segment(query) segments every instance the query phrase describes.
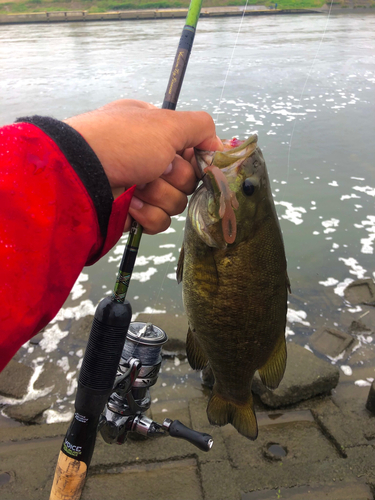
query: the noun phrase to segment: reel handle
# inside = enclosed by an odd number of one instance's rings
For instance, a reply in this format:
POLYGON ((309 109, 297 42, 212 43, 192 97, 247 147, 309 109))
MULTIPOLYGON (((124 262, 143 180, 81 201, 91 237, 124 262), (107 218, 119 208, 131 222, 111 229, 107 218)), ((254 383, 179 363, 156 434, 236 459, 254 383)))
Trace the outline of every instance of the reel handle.
POLYGON ((187 427, 178 420, 173 421, 169 419, 165 419, 163 423, 162 428, 168 432, 171 437, 183 439, 189 442, 203 451, 208 452, 212 448, 213 444, 213 439, 211 435, 205 433, 201 433, 187 427))

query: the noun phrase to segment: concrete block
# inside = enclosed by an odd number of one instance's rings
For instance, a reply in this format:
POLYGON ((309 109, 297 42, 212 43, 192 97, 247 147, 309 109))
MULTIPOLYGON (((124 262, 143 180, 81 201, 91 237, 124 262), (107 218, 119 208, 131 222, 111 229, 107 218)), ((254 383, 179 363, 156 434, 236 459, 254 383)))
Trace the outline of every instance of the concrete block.
POLYGON ((236 482, 236 478, 232 468, 227 461, 222 461, 218 462, 216 461, 203 464, 200 467, 202 482, 205 498, 211 500, 241 500, 241 495, 240 490, 236 482))
POLYGON ((375 285, 372 279, 358 279, 351 283, 345 288, 344 293, 345 299, 349 301, 352 305, 364 304, 368 304, 375 305, 375 285))
POLYGON ((329 393, 337 384, 339 380, 339 372, 338 368, 325 361, 318 358, 309 351, 296 344, 289 342, 287 345, 287 365, 284 377, 278 388, 273 391, 266 388, 262 383, 258 374, 254 377, 252 391, 259 395, 263 403, 268 406, 276 408, 293 404, 321 394, 329 393))
POLYGON ((203 498, 196 460, 192 458, 189 459, 156 463, 133 465, 108 469, 105 472, 88 476, 81 500, 117 500, 123 497, 129 500, 202 500, 203 498))
POLYGON ((278 498, 292 500, 316 500, 320 499, 339 500, 372 500, 373 498, 370 487, 365 484, 357 482, 343 482, 339 484, 317 485, 312 484, 304 486, 289 488, 279 488, 266 491, 256 491, 249 493, 243 494, 241 500, 274 500, 278 498))
POLYGON ((353 336, 337 329, 327 327, 323 327, 313 333, 309 339, 309 344, 316 350, 321 353, 334 358, 341 354, 344 351, 354 342, 353 336))
POLYGON ((22 398, 26 394, 27 390, 28 384, 33 373, 33 369, 29 367, 22 363, 18 363, 12 359, 0 374, 0 394, 10 397, 15 398, 22 398))

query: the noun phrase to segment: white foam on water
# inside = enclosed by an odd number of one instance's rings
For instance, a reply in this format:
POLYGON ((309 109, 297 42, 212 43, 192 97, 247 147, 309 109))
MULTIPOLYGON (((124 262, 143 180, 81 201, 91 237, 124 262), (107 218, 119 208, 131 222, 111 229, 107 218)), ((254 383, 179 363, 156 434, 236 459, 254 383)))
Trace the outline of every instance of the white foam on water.
POLYGON ((365 181, 365 178, 355 177, 353 176, 349 178, 352 178, 350 179, 356 180, 365 181))
POLYGON ((319 281, 319 285, 320 284, 327 287, 329 286, 333 286, 340 282, 336 279, 332 277, 330 277, 325 281, 319 281))
POLYGON ((75 376, 77 372, 78 371, 72 371, 68 373, 66 378, 69 383, 66 393, 68 397, 69 396, 73 395, 78 385, 78 382, 76 377, 75 376))
POLYGON ((325 234, 332 233, 330 232, 335 232, 337 227, 338 227, 340 222, 338 219, 332 218, 328 220, 326 220, 321 222, 322 226, 326 228, 324 231, 325 234))
POLYGON ((343 282, 338 283, 334 290, 334 293, 342 297, 344 296, 344 291, 347 286, 354 281, 354 280, 350 278, 346 278, 343 282))
POLYGON ((132 321, 136 321, 136 318, 141 314, 166 314, 167 311, 165 310, 159 310, 152 308, 148 306, 144 310, 133 314, 132 317, 132 321))
POLYGON ((301 310, 298 311, 288 308, 287 315, 287 321, 290 323, 300 323, 305 326, 311 326, 309 322, 304 320, 307 318, 307 314, 305 311, 301 310))
POLYGON ((77 306, 65 308, 61 308, 55 317, 51 322, 52 324, 65 319, 72 319, 76 320, 80 319, 89 315, 94 315, 95 309, 93 302, 90 300, 84 300, 77 306))
POLYGON ((143 256, 138 256, 135 263, 135 267, 139 266, 143 266, 148 265, 151 261, 155 266, 160 265, 169 262, 175 262, 176 260, 176 256, 175 258, 172 252, 161 256, 157 256, 153 255, 147 257, 143 256))
POLYGON ((340 199, 342 201, 347 199, 358 198, 360 199, 361 197, 353 193, 349 195, 342 195, 340 199))
POLYGON ((174 244, 162 244, 164 245, 159 245, 159 248, 174 248, 177 246, 174 244))
POLYGON ((338 187, 339 186, 337 182, 338 181, 333 181, 327 184, 334 187, 338 187))
POLYGON ((43 412, 43 415, 46 420, 47 425, 48 424, 59 423, 68 422, 72 420, 74 414, 73 411, 68 411, 64 413, 58 412, 57 411, 52 409, 48 409, 43 412))
POLYGON ((174 233, 177 231, 174 228, 170 227, 169 228, 161 233, 159 234, 167 234, 174 233))
POLYGON ((285 214, 281 215, 282 218, 288 220, 293 223, 297 225, 301 224, 303 223, 302 214, 307 212, 306 211, 303 207, 294 207, 292 203, 284 201, 275 201, 275 205, 278 205, 286 207, 286 211, 285 214))
POLYGON ((176 215, 171 217, 172 219, 176 219, 178 221, 186 221, 186 216, 180 215, 176 215))
POLYGON ((68 357, 64 356, 61 359, 56 362, 57 366, 61 367, 62 369, 65 373, 68 372, 70 367, 68 357))
POLYGON ((363 238, 359 241, 362 245, 361 252, 365 254, 372 254, 374 253, 374 249, 373 244, 375 240, 375 216, 371 215, 367 215, 366 218, 368 220, 360 221, 362 222, 362 226, 361 227, 369 226, 367 227, 366 227, 366 231, 370 233, 368 237, 367 238, 363 238))
POLYGON ((366 380, 359 379, 354 382, 355 385, 361 387, 367 387, 371 386, 371 383, 366 380))
POLYGON ((9 405, 19 405, 29 401, 38 399, 47 395, 54 389, 54 385, 43 389, 34 389, 34 385, 37 380, 44 369, 44 365, 45 357, 37 357, 32 363, 34 371, 29 381, 28 386, 26 390, 26 394, 20 399, 13 398, 0 396, 0 404, 9 405))
POLYGON ((81 273, 77 279, 70 293, 71 294, 71 298, 72 300, 76 300, 86 293, 86 291, 83 287, 81 283, 84 282, 88 281, 89 277, 89 275, 84 273, 81 273))
POLYGON ((141 282, 145 282, 149 281, 154 274, 157 273, 157 269, 150 267, 147 271, 141 272, 133 272, 132 277, 132 279, 141 282))
POLYGON ((352 368, 350 366, 346 365, 341 365, 340 368, 343 372, 345 375, 350 376, 351 376, 353 372, 352 373, 352 368))
POLYGON ((305 349, 313 353, 313 351, 309 345, 307 344, 305 344, 304 347, 305 349))
POLYGON ((167 274, 167 278, 173 281, 177 281, 176 273, 174 272, 175 273, 171 273, 167 274))
POLYGON ((356 259, 352 258, 347 258, 339 257, 339 259, 337 260, 344 262, 345 265, 351 268, 348 273, 355 275, 360 279, 364 278, 366 274, 367 271, 360 265, 356 259))
POLYGON ((69 334, 69 331, 61 331, 61 330, 58 324, 54 324, 43 332, 43 337, 39 344, 40 347, 47 353, 52 352, 57 349, 59 342, 69 334))
POLYGON ((290 326, 286 326, 285 333, 285 338, 287 338, 289 336, 294 336, 295 334, 295 332, 288 327, 290 326))
POLYGON ((345 355, 345 351, 342 352, 342 353, 335 357, 333 357, 326 355, 329 360, 330 358, 331 364, 336 364, 338 360, 339 361, 343 359, 345 355))
POLYGON ((373 188, 369 186, 354 186, 352 189, 362 192, 370 196, 375 197, 375 188, 373 188))

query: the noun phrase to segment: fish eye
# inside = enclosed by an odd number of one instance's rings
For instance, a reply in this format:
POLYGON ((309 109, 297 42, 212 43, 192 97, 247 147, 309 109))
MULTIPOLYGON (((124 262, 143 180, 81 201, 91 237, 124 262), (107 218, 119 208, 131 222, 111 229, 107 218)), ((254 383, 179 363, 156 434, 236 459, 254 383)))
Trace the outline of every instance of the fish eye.
POLYGON ((255 187, 253 183, 248 179, 245 179, 245 180, 242 185, 242 187, 243 191, 246 196, 250 196, 254 193, 255 187))

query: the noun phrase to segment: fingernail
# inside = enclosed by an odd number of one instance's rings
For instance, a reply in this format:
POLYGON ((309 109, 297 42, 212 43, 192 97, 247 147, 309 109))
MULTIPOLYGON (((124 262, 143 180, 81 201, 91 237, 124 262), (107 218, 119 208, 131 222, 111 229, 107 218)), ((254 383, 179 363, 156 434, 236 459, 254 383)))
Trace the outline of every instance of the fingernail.
POLYGON ((138 210, 142 208, 144 204, 140 199, 135 196, 133 196, 131 201, 130 203, 130 207, 134 209, 138 210))
POLYGON ((163 173, 163 175, 165 175, 169 174, 172 170, 173 166, 171 162, 163 173))

